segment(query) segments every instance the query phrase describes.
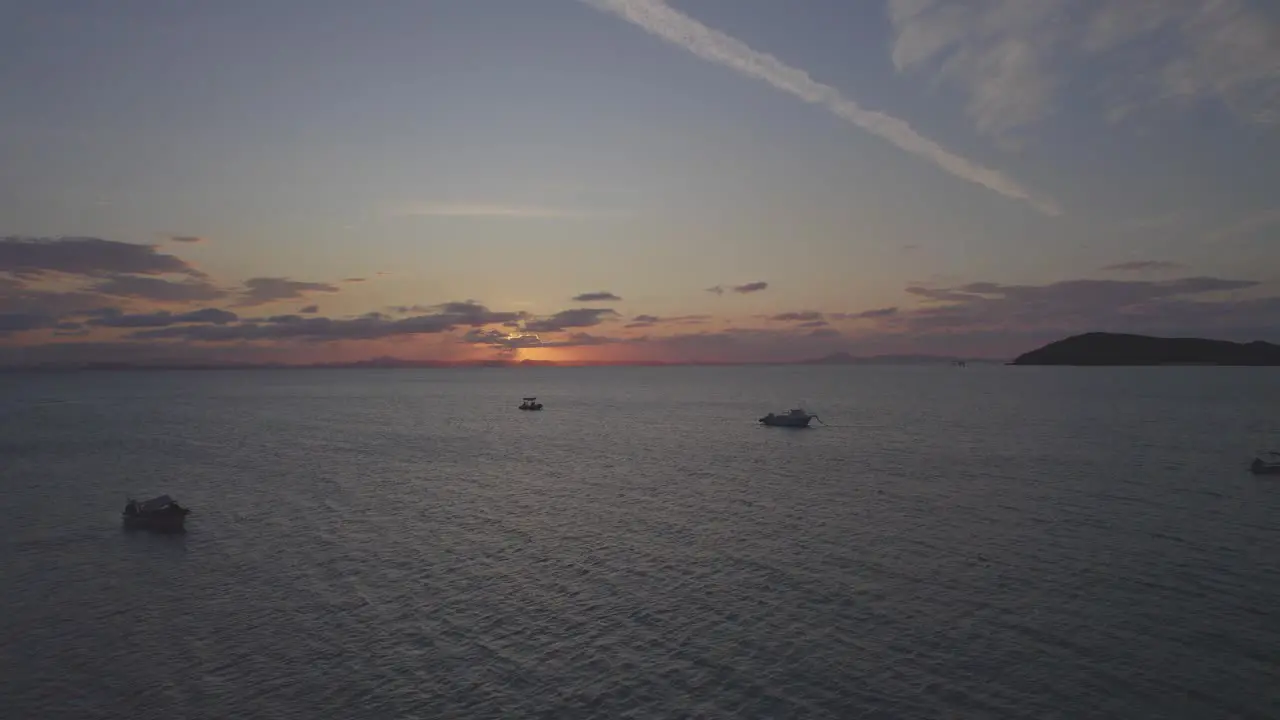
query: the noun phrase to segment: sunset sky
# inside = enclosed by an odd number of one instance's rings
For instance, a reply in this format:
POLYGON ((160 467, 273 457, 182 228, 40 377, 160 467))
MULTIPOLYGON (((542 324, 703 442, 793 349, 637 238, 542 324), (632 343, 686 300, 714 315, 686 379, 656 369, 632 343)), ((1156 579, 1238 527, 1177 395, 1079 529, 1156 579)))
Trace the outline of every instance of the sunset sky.
POLYGON ((842 351, 1008 357, 1069 334, 1095 329, 1280 341, 1280 4, 1266 0, 793 0, 445 0, 339 1, 9 0, 0 30, 0 363, 158 359, 324 361, 390 356, 418 359, 786 360, 842 351))

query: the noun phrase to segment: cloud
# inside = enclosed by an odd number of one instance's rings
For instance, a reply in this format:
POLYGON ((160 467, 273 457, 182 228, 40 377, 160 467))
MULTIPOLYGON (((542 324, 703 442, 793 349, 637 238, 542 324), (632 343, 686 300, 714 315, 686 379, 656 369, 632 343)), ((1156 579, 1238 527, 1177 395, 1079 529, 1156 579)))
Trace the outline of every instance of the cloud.
POLYGON ((245 290, 241 299, 234 304, 242 307, 262 305, 285 300, 296 300, 304 298, 307 293, 316 292, 333 293, 340 292, 338 287, 328 283, 295 281, 281 277, 257 277, 244 281, 245 290))
POLYGON ((437 313, 393 319, 379 313, 372 313, 358 318, 341 320, 324 317, 307 318, 296 315, 282 315, 229 325, 186 325, 139 331, 129 337, 140 340, 185 340, 203 342, 221 342, 299 340, 317 342, 344 340, 370 340, 394 337, 444 333, 460 327, 476 327, 507 322, 522 317, 522 313, 492 311, 480 304, 469 301, 441 304, 437 313))
POLYGON ((469 331, 461 337, 461 342, 469 344, 486 345, 497 348, 505 352, 513 352, 520 349, 539 347, 543 343, 537 333, 508 333, 496 330, 486 330, 477 328, 469 331))
POLYGON ((468 344, 489 346, 497 349, 504 354, 511 354, 523 349, 542 348, 585 347, 634 342, 633 340, 592 335, 584 332, 570 333, 559 339, 547 340, 534 333, 506 333, 495 330, 474 329, 461 336, 460 341, 468 344))
POLYGON ((768 283, 763 281, 756 281, 736 286, 732 288, 733 292, 741 294, 747 294, 762 291, 768 288, 768 283))
POLYGON ((662 324, 678 324, 687 325, 704 323, 712 317, 704 314, 663 317, 645 314, 634 316, 631 322, 623 327, 630 329, 652 327, 662 324))
POLYGON ((584 332, 574 332, 569 334, 562 339, 542 342, 542 347, 586 347, 607 345, 634 342, 628 339, 594 335, 584 332))
POLYGON ((1209 277, 1187 277, 1161 281, 1075 279, 1036 285, 1024 285, 985 281, 930 288, 911 286, 907 292, 925 301, 914 308, 885 307, 858 312, 824 314, 827 320, 862 320, 858 330, 842 333, 834 328, 815 324, 822 319, 802 320, 803 312, 781 314, 788 325, 772 328, 739 328, 636 339, 627 345, 626 356, 671 360, 784 360, 814 357, 839 350, 861 355, 921 353, 978 357, 1008 357, 1074 333, 1098 330, 1245 339, 1280 339, 1280 298, 1232 297, 1232 293, 1260 290, 1258 281, 1209 277))
POLYGON ((458 325, 481 326, 491 324, 498 324, 517 321, 525 319, 528 314, 522 311, 500 312, 491 311, 484 305, 473 300, 450 302, 429 306, 429 310, 454 318, 458 325))
POLYGON ((626 343, 626 353, 636 358, 676 361, 790 361, 823 355, 847 347, 847 339, 833 328, 797 329, 789 327, 785 329, 731 328, 718 331, 706 331, 630 339, 626 343))
POLYGON ((827 316, 837 320, 860 320, 884 318, 896 315, 899 311, 899 307, 886 307, 854 313, 832 313, 827 316))
POLYGON ((46 328, 53 326, 56 321, 51 316, 33 313, 0 313, 0 336, 14 333, 46 328))
POLYGON ((705 291, 718 295, 723 295, 725 291, 723 287, 719 285, 705 289, 705 291))
POLYGON ((523 328, 529 332, 556 332, 571 328, 593 327, 600 324, 606 320, 619 315, 615 310, 604 308, 580 308, 561 311, 549 317, 526 321, 523 328))
POLYGON ((597 302, 620 301, 623 299, 611 292, 605 291, 598 291, 579 294, 571 299, 576 302, 597 302))
POLYGON ((652 34, 686 50, 705 60, 727 67, 739 73, 762 81, 807 103, 824 107, 838 117, 889 142, 907 152, 927 160, 956 177, 980 185, 1008 198, 1026 202, 1045 214, 1056 215, 1061 213, 1056 203, 1031 191, 1001 172, 986 167, 952 152, 920 134, 904 121, 880 112, 865 109, 833 87, 815 81, 804 71, 787 65, 771 55, 756 51, 741 41, 706 26, 669 6, 662 0, 580 0, 586 4, 616 15, 652 34))
POLYGON ((166 327, 179 324, 205 324, 224 325, 235 322, 239 319, 235 313, 215 308, 209 308, 183 313, 176 314, 166 311, 144 314, 125 314, 115 308, 94 313, 98 316, 87 321, 86 325, 122 328, 143 328, 166 327))
POLYGON ((823 319, 823 314, 815 311, 802 311, 800 312, 787 312, 771 316, 769 319, 773 321, 786 322, 809 322, 823 319))
POLYGON ((1165 261, 1128 261, 1106 266, 1102 270, 1107 271, 1134 272, 1163 271, 1185 269, 1184 265, 1178 263, 1165 261))
POLYGON ((491 204, 413 204, 396 211, 395 215, 414 217, 538 219, 570 218, 578 217, 581 213, 559 208, 538 206, 491 204))
MULTIPOLYGON (((1206 277, 1189 277, 1165 281, 1068 280, 1042 285, 1007 285, 991 282, 978 282, 950 288, 932 289, 910 287, 906 291, 926 299, 927 304, 886 319, 888 326, 909 333, 955 333, 993 332, 1061 335, 1098 330, 1138 332, 1174 331, 1199 332, 1225 328, 1263 327, 1272 308, 1280 309, 1274 300, 1212 300, 1203 298, 1259 287, 1260 282, 1206 277)), ((1269 321, 1280 321, 1279 313, 1269 321)))
POLYGON ((216 300, 225 297, 228 293, 224 290, 204 280, 170 281, 159 278, 131 275, 115 275, 88 287, 91 291, 102 295, 178 303, 216 300))
POLYGON ((302 307, 298 311, 298 313, 303 314, 315 314, 319 312, 319 306, 314 304, 302 307))
POLYGON ((1061 94, 1074 87, 1099 86, 1092 78, 1081 83, 1076 76, 1104 72, 1108 119, 1120 120, 1144 104, 1181 105, 1215 100, 1230 108, 1246 121, 1271 124, 1280 120, 1280 32, 1272 19, 1242 0, 1160 0, 1154 3, 1137 0, 1036 0, 889 0, 889 17, 895 33, 891 57, 899 71, 933 70, 939 79, 967 94, 966 112, 981 133, 1003 139, 1049 116, 1057 108, 1061 94))
POLYGON ((1257 281, 1224 279, 1209 277, 1189 277, 1166 281, 1126 281, 1085 279, 1062 281, 1040 286, 1024 285, 1007 285, 990 282, 976 282, 952 288, 931 289, 919 287, 908 287, 906 291, 931 301, 952 303, 956 306, 985 307, 999 306, 1016 307, 1034 313, 1069 307, 1073 311, 1086 307, 1110 310, 1166 298, 1247 289, 1260 285, 1257 281))
POLYGON ((52 291, 27 288, 24 283, 5 284, 0 277, 0 312, 57 316, 97 309, 110 304, 109 300, 95 293, 80 291, 52 291))
POLYGON ((0 270, 21 277, 39 277, 54 273, 90 276, 121 274, 149 275, 180 274, 203 277, 201 273, 186 262, 174 256, 157 252, 155 246, 126 243, 90 237, 35 238, 15 236, 0 237, 0 270))
POLYGON ((343 279, 342 282, 347 283, 359 283, 366 282, 367 279, 362 277, 349 277, 343 279))
POLYGON ((201 243, 206 241, 206 238, 201 236, 187 235, 168 235, 167 239, 172 242, 181 243, 201 243))
MULTIPOLYGON (((0 334, 7 337, 27 333, 79 334, 89 330, 128 329, 127 342, 104 348, 103 354, 67 355, 67 349, 23 341, 21 354, 0 346, 0 361, 35 362, 50 359, 218 360, 261 358, 268 348, 294 359, 318 359, 314 344, 327 343, 324 358, 360 350, 361 342, 439 335, 441 351, 457 342, 490 347, 505 354, 528 348, 590 347, 594 357, 638 360, 783 361, 846 351, 861 355, 915 353, 979 356, 1009 356, 1066 335, 1097 330, 1242 339, 1280 339, 1280 297, 1257 297, 1261 282, 1211 277, 1186 277, 1160 281, 1076 279, 1033 285, 980 281, 933 287, 910 286, 906 291, 922 302, 911 308, 884 307, 853 313, 791 312, 777 315, 781 324, 762 328, 728 328, 679 333, 681 323, 703 322, 707 316, 632 315, 629 327, 671 327, 674 334, 615 337, 589 329, 619 316, 607 308, 576 308, 540 318, 516 311, 495 311, 474 300, 439 303, 410 318, 378 312, 340 319, 297 313, 244 319, 218 307, 182 312, 131 313, 111 307, 57 314, 39 309, 0 312, 0 334), (845 333, 827 325, 827 320, 864 320, 845 333)), ((24 291, 8 281, 0 284, 4 292, 24 291)), ((87 352, 97 345, 81 343, 75 346, 87 352)))

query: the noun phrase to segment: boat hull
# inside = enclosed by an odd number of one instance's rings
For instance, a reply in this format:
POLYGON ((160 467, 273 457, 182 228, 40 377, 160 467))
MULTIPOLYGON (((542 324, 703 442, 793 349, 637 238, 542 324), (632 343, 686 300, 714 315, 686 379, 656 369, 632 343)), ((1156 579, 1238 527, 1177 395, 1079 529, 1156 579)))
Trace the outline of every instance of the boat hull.
POLYGON ((158 532, 185 532, 185 514, 167 513, 163 515, 148 516, 144 515, 122 515, 122 523, 125 528, 133 530, 148 530, 158 532))
POLYGON ((808 428, 813 417, 806 417, 798 418, 783 416, 776 416, 772 417, 762 417, 759 422, 767 426, 773 427, 808 428))

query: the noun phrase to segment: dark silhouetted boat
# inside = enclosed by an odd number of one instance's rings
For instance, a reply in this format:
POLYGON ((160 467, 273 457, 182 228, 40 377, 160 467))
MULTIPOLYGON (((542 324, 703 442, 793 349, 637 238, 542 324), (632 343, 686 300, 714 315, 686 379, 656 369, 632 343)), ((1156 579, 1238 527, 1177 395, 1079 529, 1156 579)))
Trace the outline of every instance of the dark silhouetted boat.
POLYGON ((1280 475, 1280 453, 1274 452, 1261 453, 1273 460, 1265 460, 1256 457, 1250 465, 1250 471, 1255 474, 1262 475, 1280 475))
POLYGON ((166 494, 141 502, 131 499, 127 503, 122 514, 124 525, 130 528, 174 532, 183 531, 186 516, 192 511, 181 506, 166 494))
POLYGON ((809 413, 801 408, 791 409, 787 414, 778 414, 770 413, 763 417, 759 418, 759 422, 767 426, 782 427, 801 428, 808 427, 810 422, 814 419, 818 419, 816 415, 809 413))
POLYGON ((520 410, 524 410, 537 411, 543 409, 543 404, 536 401, 536 397, 524 397, 522 403, 519 407, 520 410))

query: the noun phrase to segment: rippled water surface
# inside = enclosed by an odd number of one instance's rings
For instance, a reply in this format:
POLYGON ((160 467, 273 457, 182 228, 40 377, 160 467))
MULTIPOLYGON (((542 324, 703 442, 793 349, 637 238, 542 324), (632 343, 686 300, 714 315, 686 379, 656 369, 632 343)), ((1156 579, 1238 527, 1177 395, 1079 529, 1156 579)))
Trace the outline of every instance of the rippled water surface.
POLYGON ((753 718, 832 717, 1208 718, 1280 716, 1280 483, 1244 471, 1255 450, 1280 445, 1280 373, 1266 369, 830 368, 832 367, 105 373, 0 376, 0 718, 753 718), (195 510, 182 537, 123 531, 118 516, 127 495, 170 493, 195 510), (830 424, 801 431, 759 427, 754 418, 801 402, 830 424), (547 403, 541 414, 514 410, 526 393, 547 403))

